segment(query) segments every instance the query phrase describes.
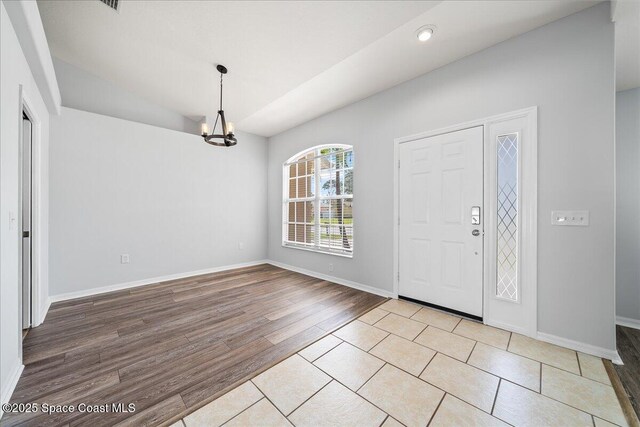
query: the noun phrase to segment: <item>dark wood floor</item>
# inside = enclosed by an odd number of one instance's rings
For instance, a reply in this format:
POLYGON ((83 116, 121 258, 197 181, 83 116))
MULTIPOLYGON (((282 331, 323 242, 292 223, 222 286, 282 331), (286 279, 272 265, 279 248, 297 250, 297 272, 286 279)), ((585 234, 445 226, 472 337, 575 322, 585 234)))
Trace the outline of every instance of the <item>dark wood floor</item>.
POLYGON ((164 424, 194 410, 356 317, 382 302, 384 298, 268 265, 251 267, 183 279, 54 304, 42 325, 29 332, 24 345, 25 369, 10 402, 38 402, 52 404, 88 404, 135 403, 136 411, 132 414, 120 413, 4 414, 2 425, 60 425, 81 426, 164 424))
POLYGON ((640 330, 621 326, 616 326, 616 334, 618 351, 625 365, 620 366, 616 365, 615 368, 636 413, 640 418, 640 330))

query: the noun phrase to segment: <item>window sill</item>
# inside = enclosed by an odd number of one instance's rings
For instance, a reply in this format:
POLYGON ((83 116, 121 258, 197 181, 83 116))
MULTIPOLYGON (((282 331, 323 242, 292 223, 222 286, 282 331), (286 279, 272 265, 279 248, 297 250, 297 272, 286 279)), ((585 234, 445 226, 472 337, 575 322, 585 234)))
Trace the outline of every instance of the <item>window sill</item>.
POLYGON ((300 250, 310 252, 341 257, 346 258, 353 258, 353 253, 340 253, 314 248, 310 248, 282 243, 282 247, 287 248, 300 250))

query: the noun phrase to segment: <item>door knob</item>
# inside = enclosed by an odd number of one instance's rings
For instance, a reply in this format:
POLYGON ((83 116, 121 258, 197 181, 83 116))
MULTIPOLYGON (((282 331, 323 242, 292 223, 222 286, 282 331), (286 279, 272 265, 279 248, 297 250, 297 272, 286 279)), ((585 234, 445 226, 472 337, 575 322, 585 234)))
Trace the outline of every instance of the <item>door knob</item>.
POLYGON ((474 236, 478 236, 480 235, 480 231, 478 229, 474 229, 472 232, 473 237, 474 236))

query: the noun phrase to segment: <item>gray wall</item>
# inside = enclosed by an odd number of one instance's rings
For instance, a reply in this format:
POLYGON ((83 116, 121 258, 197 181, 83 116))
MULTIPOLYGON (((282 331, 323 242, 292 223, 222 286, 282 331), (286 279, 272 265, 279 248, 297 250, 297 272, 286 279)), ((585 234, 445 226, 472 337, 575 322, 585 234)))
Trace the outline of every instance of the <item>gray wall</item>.
MULTIPOLYGON (((0 213, 0 312, 2 317, 0 324, 0 382, 2 399, 6 399, 12 385, 11 380, 21 367, 21 333, 22 325, 20 316, 21 282, 20 254, 21 242, 20 224, 18 220, 21 209, 19 190, 20 156, 19 152, 20 130, 22 119, 20 108, 20 85, 34 112, 40 121, 39 137, 41 144, 42 173, 46 178, 48 162, 49 113, 34 79, 9 17, 2 1, 0 30, 0 213), (10 226, 10 216, 15 217, 16 221, 10 226)), ((40 183, 42 217, 40 227, 40 236, 33 237, 39 239, 42 246, 40 272, 42 292, 47 295, 47 212, 47 182, 44 178, 40 183)), ((43 304, 35 309, 41 312, 45 308, 43 304)))
POLYGON ((617 220, 616 231, 616 314, 624 320, 635 320, 640 326, 640 223, 639 219, 640 211, 640 88, 616 93, 616 216, 617 220))
POLYGON ((615 349, 614 320, 614 86, 613 26, 609 18, 609 3, 602 4, 512 39, 271 138, 269 144, 269 259, 387 290, 392 291, 393 142, 395 138, 536 105, 539 109, 538 331, 611 350, 615 349), (353 144, 356 164, 354 179, 355 254, 351 259, 281 247, 282 162, 304 148, 324 143, 353 144), (591 213, 590 227, 552 227, 549 213, 555 209, 588 209, 591 213), (335 271, 329 274, 328 264, 333 263, 335 271))
POLYGON ((265 138, 243 133, 238 134, 239 144, 231 149, 209 146, 198 136, 63 107, 61 116, 51 118, 50 187, 51 194, 50 235, 50 294, 54 296, 162 276, 258 260, 266 258, 266 167, 267 145, 265 138), (120 254, 130 254, 131 264, 120 264, 120 254), (239 250, 239 242, 245 245, 239 250))
POLYGON ((54 57, 53 62, 62 98, 63 106, 152 125, 164 128, 181 131, 198 135, 200 131, 200 124, 173 111, 163 108, 82 69, 54 57))

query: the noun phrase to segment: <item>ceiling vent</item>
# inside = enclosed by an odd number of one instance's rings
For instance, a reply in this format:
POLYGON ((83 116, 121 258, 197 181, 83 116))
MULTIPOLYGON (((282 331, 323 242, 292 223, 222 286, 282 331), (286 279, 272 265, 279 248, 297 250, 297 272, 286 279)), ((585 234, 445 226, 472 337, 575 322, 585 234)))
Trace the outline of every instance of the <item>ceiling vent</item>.
POLYGON ((119 1, 120 0, 98 0, 100 1, 111 8, 116 11, 118 11, 119 1))

